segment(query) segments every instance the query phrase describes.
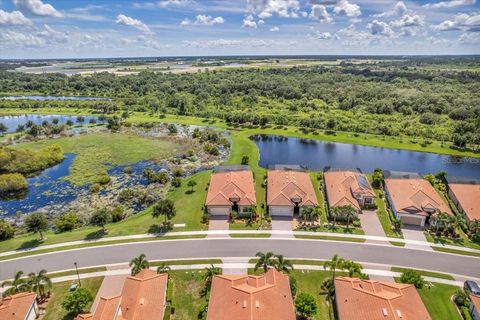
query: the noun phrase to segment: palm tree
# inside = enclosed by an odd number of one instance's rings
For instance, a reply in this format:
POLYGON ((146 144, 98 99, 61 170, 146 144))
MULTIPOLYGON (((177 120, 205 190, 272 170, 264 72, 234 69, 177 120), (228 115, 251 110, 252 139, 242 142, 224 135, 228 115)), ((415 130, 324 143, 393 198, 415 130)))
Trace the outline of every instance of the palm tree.
POLYGON ((336 224, 336 220, 339 215, 339 208, 337 207, 332 207, 330 211, 330 217, 332 218, 332 222, 331 229, 334 229, 336 224))
POLYGON ((274 267, 276 262, 274 259, 276 255, 272 252, 263 253, 261 252, 257 252, 256 255, 259 259, 255 265, 254 270, 256 272, 259 268, 263 268, 264 272, 267 272, 270 267, 274 267))
POLYGON ((11 281, 6 281, 2 282, 1 286, 2 288, 6 287, 10 287, 3 294, 4 296, 8 296, 16 294, 22 292, 26 292, 30 290, 30 287, 28 283, 25 278, 22 278, 24 273, 23 271, 17 271, 14 276, 14 279, 11 281))
POLYGON ((449 217, 449 224, 452 230, 452 236, 455 236, 456 232, 456 230, 463 229, 466 227, 466 221, 463 216, 459 215, 453 215, 449 217))
POLYGON ((473 220, 472 222, 471 220, 468 226, 469 234, 472 235, 478 232, 480 232, 480 220, 473 220))
POLYGON ((349 277, 353 277, 354 274, 357 274, 361 276, 363 267, 361 264, 355 262, 350 260, 345 260, 347 261, 344 261, 342 268, 348 270, 349 277))
POLYGON ((134 258, 130 261, 129 266, 132 267, 131 271, 131 275, 134 276, 138 274, 141 270, 149 268, 149 263, 147 259, 146 260, 146 255, 142 253, 138 256, 134 258))
POLYGON ((205 273, 203 277, 203 278, 205 282, 205 292, 209 292, 211 287, 212 282, 215 275, 220 275, 221 273, 221 269, 217 267, 215 267, 212 263, 211 266, 206 268, 205 269, 205 273))
POLYGON ((293 270, 293 266, 291 262, 289 260, 285 259, 283 255, 275 255, 276 261, 275 266, 274 266, 277 271, 288 273, 291 271, 289 270, 293 270))
POLYGON ((157 269, 157 273, 169 273, 169 271, 171 271, 170 265, 169 267, 164 261, 163 263, 158 266, 157 269))
POLYGON ((447 213, 443 212, 442 212, 436 215, 436 217, 435 222, 436 220, 436 233, 438 233, 439 229, 445 230, 445 228, 447 225, 449 220, 449 216, 447 213))
POLYGON ((326 268, 330 269, 330 270, 332 274, 332 281, 334 281, 337 269, 342 269, 345 262, 346 261, 342 258, 340 258, 338 254, 335 254, 332 258, 331 260, 325 262, 324 265, 324 270, 328 269, 326 268))
POLYGON ((351 219, 356 217, 357 216, 357 212, 353 206, 349 205, 348 206, 344 206, 342 210, 343 215, 347 220, 347 222, 346 229, 349 230, 349 227, 351 219))
POLYGON ((52 284, 51 280, 47 275, 47 270, 43 269, 36 274, 33 272, 29 274, 29 277, 28 282, 31 287, 31 290, 37 293, 40 297, 44 297, 45 295, 46 287, 48 287, 48 289, 52 289, 52 284))
POLYGON ((393 225, 396 232, 399 233, 401 232, 401 230, 403 223, 401 219, 396 218, 393 222, 393 225))

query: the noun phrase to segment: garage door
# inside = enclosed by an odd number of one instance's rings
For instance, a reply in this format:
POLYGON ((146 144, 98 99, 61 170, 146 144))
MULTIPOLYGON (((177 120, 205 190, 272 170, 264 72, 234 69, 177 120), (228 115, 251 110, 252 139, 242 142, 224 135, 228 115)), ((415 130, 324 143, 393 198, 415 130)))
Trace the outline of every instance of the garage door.
POLYGON ((269 212, 270 216, 293 216, 293 206, 270 206, 269 208, 269 212))
POLYGON ((422 218, 411 216, 405 216, 401 215, 400 218, 403 223, 403 224, 410 225, 414 225, 421 226, 422 220, 422 218))
POLYGON ((231 207, 208 207, 208 210, 211 215, 229 215, 231 211, 231 207))

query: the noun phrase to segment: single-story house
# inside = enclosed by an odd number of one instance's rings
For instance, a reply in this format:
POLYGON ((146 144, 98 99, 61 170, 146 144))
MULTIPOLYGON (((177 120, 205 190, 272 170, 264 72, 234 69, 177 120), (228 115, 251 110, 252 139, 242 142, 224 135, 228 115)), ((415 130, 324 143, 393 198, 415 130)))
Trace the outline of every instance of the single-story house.
POLYGON ((251 212, 256 205, 255 187, 253 175, 252 171, 246 166, 238 167, 222 167, 218 169, 212 175, 208 190, 205 206, 211 215, 229 215, 232 210, 242 213, 246 213, 251 212))
POLYGON ((146 319, 153 320, 163 320, 164 316, 168 274, 165 273, 159 274, 149 269, 144 269, 135 276, 130 276, 126 278, 120 295, 107 297, 101 297, 98 305, 92 313, 78 315, 74 320, 142 320, 146 319))
POLYGON ((432 320, 414 285, 389 282, 366 280, 362 280, 357 278, 337 277, 335 280, 335 301, 339 320, 399 320, 403 319, 428 320, 432 320))
POLYGON ((269 170, 267 177, 267 205, 270 216, 289 216, 293 217, 293 215, 299 213, 302 207, 314 207, 318 206, 318 202, 312 182, 308 173, 303 171, 287 169, 276 169, 274 170, 269 170))
POLYGON ((217 275, 213 277, 207 315, 207 320, 294 320, 296 319, 294 306, 288 276, 272 268, 268 270, 265 274, 260 276, 244 275, 217 275))
POLYGON ((329 169, 324 172, 324 185, 327 202, 330 208, 350 205, 356 209, 359 214, 362 208, 367 205, 373 205, 375 202, 375 193, 369 182, 367 176, 355 169, 329 169))
POLYGON ((468 222, 475 220, 480 220, 480 180, 476 179, 464 178, 448 177, 447 175, 446 182, 447 180, 448 194, 449 196, 468 222))
POLYGON ((470 315, 471 315, 473 320, 480 320, 480 296, 471 294, 470 296, 471 304, 470 311, 470 315))
POLYGON ((11 320, 31 320, 36 319, 39 315, 39 310, 36 298, 37 298, 37 294, 33 292, 23 292, 25 293, 20 293, 0 299, 0 319, 11 320))
POLYGON ((441 212, 445 212, 452 215, 452 211, 432 185, 418 174, 406 173, 400 173, 389 171, 385 171, 385 192, 386 198, 394 215, 407 225, 425 226, 430 216, 441 212))

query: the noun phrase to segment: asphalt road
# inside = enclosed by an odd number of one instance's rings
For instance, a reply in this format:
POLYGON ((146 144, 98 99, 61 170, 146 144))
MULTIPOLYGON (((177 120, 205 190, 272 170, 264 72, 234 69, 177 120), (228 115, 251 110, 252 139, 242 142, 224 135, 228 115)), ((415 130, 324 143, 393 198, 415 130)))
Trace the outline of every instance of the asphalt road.
POLYGON ((277 254, 282 254, 289 258, 322 259, 329 259, 337 252, 341 257, 359 262, 363 262, 396 265, 414 268, 433 270, 440 272, 458 274, 480 278, 480 258, 425 251, 392 246, 382 246, 373 244, 294 239, 233 239, 205 239, 165 240, 153 242, 124 244, 102 247, 94 247, 61 252, 57 252, 34 256, 25 257, 13 260, 0 261, 0 280, 12 278, 15 271, 23 270, 26 274, 44 269, 50 272, 74 268, 73 263, 77 261, 79 268, 84 267, 127 262, 140 253, 145 253, 148 260, 194 258, 235 257, 253 257, 257 251, 271 251, 277 254))

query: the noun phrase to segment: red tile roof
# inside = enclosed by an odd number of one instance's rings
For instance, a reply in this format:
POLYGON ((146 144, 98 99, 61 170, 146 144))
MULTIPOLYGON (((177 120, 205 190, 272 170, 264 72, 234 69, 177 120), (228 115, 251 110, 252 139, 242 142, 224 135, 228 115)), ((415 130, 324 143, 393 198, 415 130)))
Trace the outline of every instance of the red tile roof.
POLYGON ((339 320, 432 320, 418 293, 413 285, 390 282, 362 280, 356 278, 340 277, 335 278, 335 288, 336 302, 339 320))
POLYGON ((470 221, 475 220, 480 220, 480 184, 449 184, 449 188, 454 194, 464 211, 470 221))
POLYGON ((208 190, 206 202, 206 206, 228 206, 233 205, 233 199, 239 199, 236 204, 247 206, 256 205, 255 189, 253 175, 250 170, 242 170, 238 171, 220 172, 212 174, 210 184, 208 190))
POLYGON ((477 311, 480 313, 480 296, 471 294, 470 297, 471 300, 477 311))
POLYGON ((269 170, 267 180, 267 205, 272 206, 293 206, 294 204, 293 199, 300 199, 299 205, 318 206, 318 201, 309 174, 305 172, 289 170, 269 170))
POLYGON ((294 320, 295 316, 294 307, 290 289, 288 276, 273 269, 269 269, 267 273, 261 276, 244 276, 222 275, 213 277, 211 292, 208 309, 207 320, 294 320))
POLYGON ((327 195, 330 207, 334 207, 350 205, 359 210, 361 209, 357 200, 354 196, 354 194, 359 194, 365 197, 375 197, 375 193, 368 182, 367 177, 363 174, 351 171, 328 171, 324 173, 324 178, 327 195))
POLYGON ((37 294, 32 292, 28 292, 24 293, 20 293, 4 298, 0 302, 0 319, 4 320, 24 320, 35 302, 37 294))

